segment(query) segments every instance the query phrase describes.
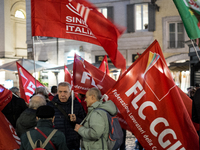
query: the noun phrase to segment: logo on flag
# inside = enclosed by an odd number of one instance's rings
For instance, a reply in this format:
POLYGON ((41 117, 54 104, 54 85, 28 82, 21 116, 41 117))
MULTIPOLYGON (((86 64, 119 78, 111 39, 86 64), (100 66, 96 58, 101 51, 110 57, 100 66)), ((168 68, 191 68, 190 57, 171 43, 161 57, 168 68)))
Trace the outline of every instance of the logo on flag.
POLYGON ((89 8, 85 7, 82 5, 78 3, 76 8, 73 8, 75 7, 70 4, 72 3, 69 3, 65 6, 74 14, 70 16, 71 15, 66 16, 66 33, 72 34, 76 34, 84 36, 86 36, 96 39, 96 38, 88 26, 86 22, 87 22, 88 17, 90 10, 89 8))

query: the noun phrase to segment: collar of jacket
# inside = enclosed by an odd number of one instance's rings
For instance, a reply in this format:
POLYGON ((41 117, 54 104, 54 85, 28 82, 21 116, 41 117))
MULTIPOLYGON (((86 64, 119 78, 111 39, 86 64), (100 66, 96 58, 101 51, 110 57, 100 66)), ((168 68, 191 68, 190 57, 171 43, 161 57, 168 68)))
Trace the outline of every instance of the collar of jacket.
POLYGON ((53 128, 53 125, 52 120, 50 120, 40 119, 39 121, 38 119, 37 126, 38 127, 48 127, 53 128))
POLYGON ((98 108, 100 104, 101 106, 102 102, 103 101, 98 101, 94 103, 89 107, 88 108, 88 113, 92 111, 94 109, 98 108))

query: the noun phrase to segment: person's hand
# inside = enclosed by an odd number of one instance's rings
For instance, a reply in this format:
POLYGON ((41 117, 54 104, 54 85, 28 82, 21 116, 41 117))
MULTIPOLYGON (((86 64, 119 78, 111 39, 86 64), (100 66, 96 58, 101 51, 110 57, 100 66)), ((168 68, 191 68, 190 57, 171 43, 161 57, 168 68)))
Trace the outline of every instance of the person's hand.
POLYGON ((83 126, 82 125, 76 124, 74 129, 77 133, 79 129, 79 128, 83 126))
POLYGON ((74 114, 68 114, 69 117, 70 115, 70 121, 75 122, 76 120, 76 115, 74 114))

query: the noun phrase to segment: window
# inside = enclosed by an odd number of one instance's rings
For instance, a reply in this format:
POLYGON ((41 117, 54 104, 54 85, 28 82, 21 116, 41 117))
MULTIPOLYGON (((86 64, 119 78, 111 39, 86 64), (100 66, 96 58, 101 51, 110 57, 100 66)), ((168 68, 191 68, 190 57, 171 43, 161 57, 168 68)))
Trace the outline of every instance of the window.
POLYGON ((150 3, 143 3, 141 4, 131 4, 127 5, 127 32, 129 33, 137 31, 155 31, 155 7, 150 3))
POLYGON ((98 11, 103 14, 106 19, 107 17, 107 8, 98 8, 98 11))
POLYGON ((171 48, 183 48, 184 46, 184 28, 183 23, 178 23, 179 22, 175 23, 169 23, 169 40, 168 47, 171 48))
POLYGON ((136 30, 147 30, 148 26, 148 4, 141 4, 139 5, 135 5, 135 10, 136 8, 135 12, 136 24, 136 30))
POLYGON ((22 10, 20 9, 15 12, 15 17, 18 18, 25 19, 25 12, 22 10))
POLYGON ((105 18, 109 19, 111 22, 113 19, 113 8, 111 5, 110 7, 106 7, 98 8, 98 11, 103 14, 105 18))

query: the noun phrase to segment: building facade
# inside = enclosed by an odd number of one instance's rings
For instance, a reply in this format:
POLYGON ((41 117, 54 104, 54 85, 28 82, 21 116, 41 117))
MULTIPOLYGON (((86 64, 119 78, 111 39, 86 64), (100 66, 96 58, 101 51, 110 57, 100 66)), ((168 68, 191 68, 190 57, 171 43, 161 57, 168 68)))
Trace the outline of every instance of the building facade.
MULTIPOLYGON (((128 68, 137 58, 137 54, 142 54, 151 43, 156 39, 159 43, 169 66, 171 62, 184 61, 189 59, 188 52, 188 46, 183 42, 189 40, 178 12, 172 0, 97 0, 88 0, 92 3, 96 5, 103 14, 106 17, 116 24, 126 28, 125 32, 121 36, 118 41, 118 49, 122 54, 126 60, 128 68)), ((94 45, 89 43, 66 39, 46 37, 34 37, 34 41, 32 38, 31 29, 31 0, 22 1, 18 1, 24 4, 23 8, 27 7, 25 11, 26 17, 26 37, 27 57, 32 60, 35 55, 35 60, 45 61, 54 64, 59 65, 70 64, 73 60, 74 53, 76 53, 91 63, 98 63, 106 53, 101 46, 94 45)), ((5 16, 12 18, 11 4, 6 4, 12 2, 14 5, 14 0, 0 0, 2 2, 7 6, 5 11, 11 11, 8 13, 4 12, 5 16)), ((11 51, 7 48, 0 48, 0 55, 3 49, 5 54, 17 52, 21 52, 19 46, 14 46, 11 51)), ((10 31, 5 30, 8 26, 4 27, 4 29, 0 28, 1 33, 7 31, 4 38, 7 40, 8 35, 13 33, 13 27, 10 31)), ((51 77, 48 75, 49 86, 55 85, 55 76, 51 77)), ((59 82, 64 80, 62 70, 58 75, 58 80, 59 82)), ((12 46, 18 40, 22 38, 15 38, 17 35, 13 36, 12 46)), ((19 27, 20 25, 15 23, 15 26, 19 27)), ((49 74, 50 73, 44 72, 42 74, 49 74)), ((8 21, 5 20, 6 25, 8 21)), ((1 4, 0 7, 4 7, 1 4)))
MULTIPOLYGON (((4 64, 5 63, 13 61, 23 57, 24 58, 28 57, 27 56, 27 52, 26 35, 26 4, 25 0, 0 0, 0 65, 4 64)), ((18 83, 16 74, 10 71, 8 71, 0 70, 0 84, 5 84, 7 85, 11 82, 12 85, 17 85, 18 83)))

